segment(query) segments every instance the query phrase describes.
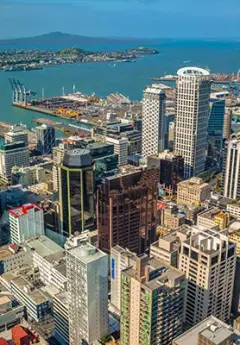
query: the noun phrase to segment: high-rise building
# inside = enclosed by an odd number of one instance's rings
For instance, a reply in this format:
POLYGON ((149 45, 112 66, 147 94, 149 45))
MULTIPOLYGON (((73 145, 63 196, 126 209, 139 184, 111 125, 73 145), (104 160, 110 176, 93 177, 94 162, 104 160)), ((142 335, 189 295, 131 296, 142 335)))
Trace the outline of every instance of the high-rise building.
POLYGON ((44 231, 43 210, 36 205, 32 204, 25 204, 19 207, 9 210, 10 233, 11 241, 17 244, 25 241, 32 238, 44 235, 44 231))
POLYGON ((88 244, 70 249, 66 252, 67 260, 68 295, 69 309, 69 345, 76 345, 91 344, 95 341, 101 339, 104 335, 108 334, 108 256, 104 253, 89 243, 88 244))
POLYGON ((135 266, 137 257, 136 254, 131 252, 127 249, 125 249, 117 245, 111 248, 110 262, 111 292, 111 303, 120 313, 121 299, 121 271, 131 266, 135 266))
POLYGON ((11 174, 12 168, 16 165, 20 167, 24 167, 29 166, 29 153, 28 148, 25 144, 25 143, 21 141, 22 142, 14 142, 9 144, 5 144, 0 147, 0 178, 5 181, 7 182, 11 180, 11 174))
POLYGON ((165 89, 161 88, 156 85, 151 86, 146 88, 143 93, 142 116, 142 156, 146 158, 152 155, 156 155, 160 152, 164 150, 165 134, 165 104, 166 98, 165 89))
POLYGON ((205 170, 205 166, 207 145, 207 133, 209 114, 209 104, 210 88, 211 84, 210 79, 210 73, 203 69, 195 67, 186 67, 177 71, 178 77, 176 95, 176 106, 175 129, 175 135, 174 150, 184 157, 184 177, 187 178, 198 175, 205 170))
POLYGON ((166 150, 157 156, 152 156, 148 157, 148 168, 160 168, 160 179, 159 181, 170 194, 176 194, 177 188, 177 184, 183 180, 184 174, 184 160, 182 156, 166 150))
POLYGON ((229 139, 231 134, 232 115, 232 108, 228 107, 226 107, 225 111, 224 120, 223 137, 223 139, 229 139))
POLYGON ((240 133, 232 136, 229 140, 225 142, 224 154, 223 165, 223 173, 222 180, 223 196, 232 199, 236 199, 240 197, 240 133))
POLYGON ((212 314, 223 321, 229 320, 230 316, 233 292, 236 260, 235 251, 235 244, 229 240, 228 236, 216 230, 211 229, 207 229, 193 234, 187 239, 181 242, 181 247, 179 257, 179 269, 186 274, 187 284, 185 311, 185 321, 186 327, 191 327, 200 322, 212 314))
POLYGON ((128 139, 124 137, 116 136, 109 136, 107 137, 106 138, 106 143, 109 144, 113 144, 114 146, 114 153, 118 155, 118 164, 119 166, 126 165, 128 160, 128 139))
POLYGON ((54 326, 54 336, 58 341, 61 345, 68 345, 69 343, 69 316, 68 299, 68 295, 67 291, 63 291, 53 296, 53 304, 54 326))
POLYGON ((21 141, 24 142, 26 147, 28 146, 28 134, 25 127, 22 125, 15 125, 11 126, 9 131, 4 135, 5 141, 5 143, 13 143, 21 141))
POLYGON ((166 264, 153 258, 148 259, 147 255, 143 255, 136 259, 136 267, 131 267, 122 271, 121 288, 121 345, 142 345, 146 344, 157 345, 169 345, 175 337, 181 334, 183 325, 184 313, 185 275, 176 269, 168 267, 166 264))
POLYGON ((43 124, 43 125, 36 127, 36 134, 37 146, 37 150, 43 155, 52 153, 52 150, 55 145, 55 128, 52 126, 43 124))
POLYGON ((65 237, 68 237, 76 232, 80 232, 93 227, 95 222, 94 201, 94 180, 93 163, 88 150, 86 149, 76 149, 65 152, 63 162, 60 167, 59 174, 59 182, 60 218, 62 228, 62 232, 65 237))
POLYGON ((120 174, 116 176, 105 178, 97 192, 97 217, 98 241, 100 249, 109 253, 111 248, 116 245, 126 248, 133 252, 138 254, 144 252, 155 238, 157 219, 157 212, 156 208, 157 198, 157 186, 159 179, 159 169, 151 169, 149 170, 133 172, 126 174, 120 174))

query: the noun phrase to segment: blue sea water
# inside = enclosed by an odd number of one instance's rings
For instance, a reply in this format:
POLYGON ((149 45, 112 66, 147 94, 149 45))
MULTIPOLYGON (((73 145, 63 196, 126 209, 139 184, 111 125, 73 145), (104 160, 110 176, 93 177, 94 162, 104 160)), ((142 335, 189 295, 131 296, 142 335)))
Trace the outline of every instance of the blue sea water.
MULTIPOLYGON (((141 58, 135 63, 117 63, 115 68, 113 64, 105 63, 90 63, 49 67, 40 70, 24 72, 13 72, 7 73, 0 70, 0 121, 7 121, 11 123, 23 122, 30 127, 34 126, 31 121, 33 117, 50 117, 50 116, 23 110, 11 106, 11 100, 12 94, 8 78, 11 77, 18 79, 29 88, 37 92, 37 97, 41 97, 42 87, 45 91, 45 97, 49 97, 61 94, 63 85, 66 93, 72 92, 73 85, 76 85, 76 89, 87 94, 94 92, 98 95, 103 97, 112 92, 120 92, 134 100, 141 100, 143 88, 151 82, 148 78, 160 76, 167 74, 175 74, 178 69, 184 66, 189 65, 199 66, 204 68, 208 67, 213 72, 232 73, 236 73, 240 67, 240 42, 212 41, 178 41, 171 40, 156 44, 152 44, 148 46, 159 50, 160 54, 141 58), (189 61, 186 65, 185 61, 189 61)), ((134 44, 127 46, 99 46, 79 47, 90 50, 122 50, 134 46, 134 44)), ((54 47, 51 49, 56 50, 63 47, 54 47)), ((51 48, 49 47, 33 47, 36 48, 51 48)))

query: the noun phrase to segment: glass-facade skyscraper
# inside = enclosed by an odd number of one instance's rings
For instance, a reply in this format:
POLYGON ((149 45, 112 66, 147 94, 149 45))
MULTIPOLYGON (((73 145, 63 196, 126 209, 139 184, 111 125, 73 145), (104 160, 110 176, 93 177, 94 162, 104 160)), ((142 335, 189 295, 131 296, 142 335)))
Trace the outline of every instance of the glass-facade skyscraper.
POLYGON ((76 150, 67 151, 64 155, 63 162, 60 168, 59 181, 60 213, 60 217, 63 235, 68 237, 76 232, 81 232, 87 229, 91 229, 94 225, 95 220, 94 211, 94 180, 93 165, 89 150, 83 149, 74 149, 76 150))

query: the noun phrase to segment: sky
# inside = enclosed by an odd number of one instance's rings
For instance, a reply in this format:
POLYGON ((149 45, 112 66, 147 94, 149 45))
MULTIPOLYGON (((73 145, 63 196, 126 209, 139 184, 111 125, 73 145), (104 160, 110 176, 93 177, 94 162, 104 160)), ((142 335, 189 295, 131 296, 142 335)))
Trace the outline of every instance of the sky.
POLYGON ((0 38, 8 38, 27 37, 55 31, 82 35, 86 36, 117 37, 167 38, 240 38, 239 22, 240 14, 240 0, 0 0, 0 38))

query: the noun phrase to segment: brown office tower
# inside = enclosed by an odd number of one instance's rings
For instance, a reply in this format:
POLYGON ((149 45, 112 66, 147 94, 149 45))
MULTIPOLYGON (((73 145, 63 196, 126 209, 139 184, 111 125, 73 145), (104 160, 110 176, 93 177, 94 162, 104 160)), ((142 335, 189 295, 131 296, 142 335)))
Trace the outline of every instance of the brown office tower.
POLYGON ((156 217, 157 187, 159 180, 159 169, 151 169, 149 170, 134 172, 124 175, 120 175, 106 178, 102 183, 97 194, 97 214, 98 240, 99 248, 106 252, 110 252, 111 247, 118 245, 138 254, 145 252, 149 247, 155 238, 157 221, 156 217))

